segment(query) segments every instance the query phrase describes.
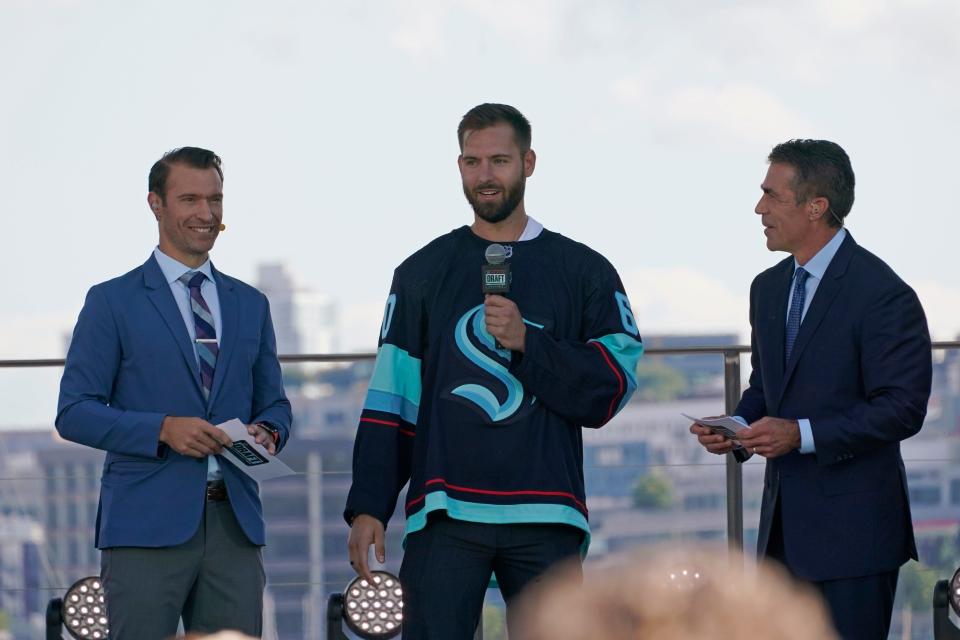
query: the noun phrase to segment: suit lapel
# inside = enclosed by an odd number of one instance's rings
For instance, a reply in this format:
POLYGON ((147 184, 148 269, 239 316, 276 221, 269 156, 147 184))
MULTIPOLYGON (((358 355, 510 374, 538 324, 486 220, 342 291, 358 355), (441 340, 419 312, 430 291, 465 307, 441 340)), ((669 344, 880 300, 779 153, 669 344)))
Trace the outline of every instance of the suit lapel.
POLYGON ((772 349, 768 350, 772 373, 779 378, 784 371, 784 349, 787 301, 793 274, 793 260, 788 260, 784 262, 782 271, 775 278, 773 288, 770 294, 773 298, 768 319, 768 336, 769 340, 766 344, 772 345, 772 349))
POLYGON ((196 356, 192 345, 182 316, 167 282, 155 258, 151 256, 143 266, 144 283, 148 291, 148 297, 159 313, 171 334, 197 386, 198 390, 202 389, 196 356))
POLYGON ((228 366, 236 345, 239 328, 239 304, 236 291, 232 283, 214 268, 212 270, 217 287, 217 291, 221 312, 221 333, 219 337, 219 350, 209 402, 211 406, 217 397, 224 380, 228 366))
POLYGON ((848 231, 846 237, 828 266, 823 278, 818 286, 813 299, 801 324, 790 358, 787 362, 781 391, 781 395, 788 384, 800 357, 818 329, 827 312, 842 288, 842 278, 845 274, 856 245, 848 231))

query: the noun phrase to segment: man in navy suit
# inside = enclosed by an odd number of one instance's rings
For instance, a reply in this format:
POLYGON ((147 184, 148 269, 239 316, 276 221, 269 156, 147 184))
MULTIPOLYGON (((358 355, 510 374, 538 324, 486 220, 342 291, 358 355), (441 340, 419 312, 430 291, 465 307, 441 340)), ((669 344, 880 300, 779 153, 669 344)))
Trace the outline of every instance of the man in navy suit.
POLYGON ((106 451, 97 521, 96 544, 102 551, 102 575, 108 603, 110 638, 124 640, 162 639, 175 634, 181 615, 187 631, 208 632, 232 628, 256 636, 261 635, 264 576, 260 547, 264 544, 264 526, 256 482, 217 455, 232 444, 230 437, 215 425, 237 417, 247 425, 248 432, 273 455, 289 438, 291 407, 285 396, 267 299, 259 291, 214 269, 208 256, 222 227, 223 176, 218 155, 204 149, 186 147, 166 153, 150 170, 148 203, 159 226, 159 245, 144 264, 126 274, 92 287, 78 319, 61 383, 56 425, 63 438, 106 451))
MULTIPOLYGON (((748 385, 735 412, 750 427, 740 432, 739 440, 747 452, 767 458, 758 542, 758 554, 779 560, 797 577, 813 584, 825 597, 842 638, 882 639, 888 636, 899 567, 916 554, 905 473, 899 442, 920 431, 931 387, 931 345, 924 312, 915 293, 882 261, 857 244, 843 226, 854 200, 854 174, 847 154, 835 143, 819 140, 793 140, 776 146, 768 157, 770 164, 755 212, 760 215, 769 251, 786 251, 792 255, 756 277, 750 289, 752 371, 748 385)), ((690 427, 706 450, 719 454, 730 452, 735 444, 701 425, 690 427)))

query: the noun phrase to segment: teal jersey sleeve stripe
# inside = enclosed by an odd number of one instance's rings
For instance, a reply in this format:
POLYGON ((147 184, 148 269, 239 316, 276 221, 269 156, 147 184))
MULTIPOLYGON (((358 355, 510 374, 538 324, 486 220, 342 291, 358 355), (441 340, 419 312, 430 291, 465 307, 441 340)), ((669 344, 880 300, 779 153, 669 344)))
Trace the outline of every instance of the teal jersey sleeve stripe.
POLYGON ((413 425, 417 425, 418 411, 420 409, 401 396, 371 389, 369 389, 363 407, 366 410, 378 411, 397 415, 405 421, 413 425))
POLYGON ((443 491, 436 491, 427 494, 422 508, 407 519, 404 535, 404 545, 408 536, 426 527, 428 513, 438 510, 445 510, 449 517, 460 520, 491 524, 509 524, 536 523, 565 524, 582 530, 585 534, 581 554, 585 557, 590 541, 590 530, 588 522, 582 513, 572 507, 556 504, 529 503, 525 504, 497 505, 468 502, 451 498, 443 491))
POLYGON ((602 344, 617 362, 627 377, 627 388, 618 410, 627 403, 637 387, 636 369, 644 350, 642 343, 634 337, 623 333, 606 335, 589 341, 602 344))
POLYGON ((370 383, 365 408, 396 413, 408 421, 415 424, 422 392, 421 373, 421 360, 412 356, 406 351, 388 343, 383 343, 379 350, 370 383), (403 411, 381 408, 385 405, 405 409, 403 411), (378 406, 370 406, 371 400, 378 406), (413 419, 408 418, 412 415, 413 419))

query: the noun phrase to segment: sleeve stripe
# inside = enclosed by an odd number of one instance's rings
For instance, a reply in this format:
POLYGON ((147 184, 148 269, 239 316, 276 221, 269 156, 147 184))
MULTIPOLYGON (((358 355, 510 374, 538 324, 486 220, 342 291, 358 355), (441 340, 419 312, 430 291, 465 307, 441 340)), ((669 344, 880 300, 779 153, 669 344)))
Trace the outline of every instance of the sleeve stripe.
POLYGON ((367 410, 375 411, 397 415, 403 420, 413 425, 417 424, 419 407, 405 398, 395 394, 385 392, 370 388, 367 395, 363 408, 367 410))
POLYGON ((614 412, 616 413, 626 405, 637 388, 636 369, 644 350, 642 342, 635 337, 622 333, 617 333, 604 336, 588 341, 592 344, 600 344, 605 348, 605 352, 612 356, 621 371, 626 377, 627 388, 614 412))
POLYGON ((362 417, 359 423, 368 423, 383 426, 397 428, 400 433, 409 436, 415 436, 415 432, 408 429, 402 428, 400 423, 376 419, 372 418, 362 417))
POLYGON ((379 349, 370 384, 369 389, 401 397, 414 406, 419 406, 422 392, 421 373, 421 360, 412 356, 406 351, 392 344, 384 343, 379 349))
POLYGON ((614 373, 618 382, 618 389, 617 393, 611 401, 607 416, 604 420, 602 424, 606 423, 613 417, 619 405, 619 401, 624 393, 625 387, 623 375, 610 359, 605 348, 598 342, 591 341, 591 344, 599 350, 607 364, 614 373))

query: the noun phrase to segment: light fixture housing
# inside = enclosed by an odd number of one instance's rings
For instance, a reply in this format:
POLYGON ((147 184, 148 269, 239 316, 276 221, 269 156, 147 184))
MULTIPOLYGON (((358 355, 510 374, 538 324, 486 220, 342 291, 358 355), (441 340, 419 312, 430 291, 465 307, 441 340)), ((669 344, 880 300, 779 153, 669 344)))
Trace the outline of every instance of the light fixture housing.
POLYGON ((949 602, 951 607, 956 615, 960 617, 960 568, 958 568, 953 575, 949 583, 949 602))
POLYGON ((76 581, 67 591, 62 601, 61 610, 63 625, 71 636, 79 640, 106 640, 109 636, 108 621, 105 595, 102 580, 97 576, 90 576, 76 581))
POLYGON ((401 632, 403 613, 402 588, 397 577, 385 571, 372 571, 373 582, 359 576, 352 580, 343 591, 343 619, 351 631, 365 640, 371 640, 393 638, 401 632))

